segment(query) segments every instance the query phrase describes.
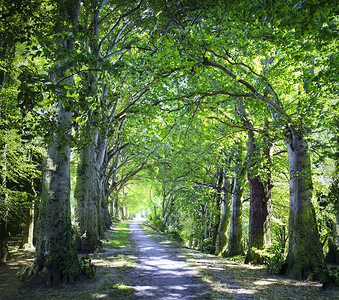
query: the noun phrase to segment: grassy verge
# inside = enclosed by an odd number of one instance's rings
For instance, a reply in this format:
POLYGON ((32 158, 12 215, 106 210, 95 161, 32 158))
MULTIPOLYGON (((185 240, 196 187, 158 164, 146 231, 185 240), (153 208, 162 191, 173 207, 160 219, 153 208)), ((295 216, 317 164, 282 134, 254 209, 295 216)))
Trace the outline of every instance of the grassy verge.
MULTIPOLYGON (((0 300, 4 294, 6 299, 25 299, 29 300, 42 299, 54 299, 58 300, 71 299, 108 299, 127 300, 134 299, 134 290, 131 284, 131 273, 133 276, 136 265, 137 254, 130 237, 130 233, 128 229, 128 222, 114 223, 112 227, 106 234, 106 238, 103 242, 103 250, 89 255, 88 256, 96 268, 96 274, 94 278, 84 278, 72 284, 63 285, 53 288, 46 286, 41 286, 32 288, 28 287, 22 287, 19 281, 15 286, 15 272, 3 274, 7 275, 9 284, 3 285, 5 289, 1 290, 2 286, 0 283, 0 300)), ((7 269, 15 269, 10 264, 7 269)), ((0 273, 6 271, 1 268, 0 273)), ((12 264, 16 263, 13 260, 12 264)))
POLYGON ((115 224, 113 233, 109 234, 108 235, 109 238, 108 245, 109 246, 116 249, 119 248, 131 247, 131 242, 130 235, 128 229, 128 223, 129 222, 125 221, 124 222, 120 222, 115 224))

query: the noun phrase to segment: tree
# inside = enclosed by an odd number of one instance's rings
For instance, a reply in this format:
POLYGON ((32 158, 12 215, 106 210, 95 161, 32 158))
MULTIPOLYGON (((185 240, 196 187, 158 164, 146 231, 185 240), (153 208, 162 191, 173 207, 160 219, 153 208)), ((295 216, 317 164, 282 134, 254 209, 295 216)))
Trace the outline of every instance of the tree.
MULTIPOLYGON (((247 152, 247 157, 248 167, 247 174, 250 191, 250 205, 249 228, 249 241, 247 254, 245 259, 245 263, 253 262, 256 263, 262 263, 262 258, 255 251, 255 249, 263 249, 271 243, 270 228, 270 223, 272 211, 271 202, 271 192, 272 182, 271 178, 272 156, 272 140, 268 135, 268 122, 266 119, 263 134, 263 140, 261 144, 258 143, 258 139, 255 139, 255 134, 251 129, 248 131, 247 152), (261 162, 263 162, 263 174, 258 174, 258 170, 256 169, 261 162), (259 157, 258 153, 260 148, 263 157, 259 157)), ((245 118, 246 125, 253 129, 253 125, 248 115, 245 118)))
POLYGON ((227 251, 224 255, 228 257, 244 254, 244 250, 242 238, 242 199, 243 185, 245 177, 245 165, 243 159, 243 147, 241 141, 237 141, 233 154, 235 158, 234 165, 234 175, 232 187, 232 199, 231 208, 230 227, 229 238, 228 242, 227 251))
POLYGON ((35 261, 32 267, 26 273, 27 277, 35 277, 43 271, 47 271, 45 280, 52 285, 57 284, 61 281, 65 282, 74 280, 80 274, 80 264, 73 239, 70 211, 70 149, 69 142, 71 131, 71 114, 67 108, 67 100, 71 101, 67 95, 65 87, 71 88, 73 84, 73 78, 66 75, 71 61, 68 57, 64 58, 65 53, 72 53, 74 44, 73 31, 77 26, 80 7, 80 1, 66 1, 61 0, 56 2, 52 10, 55 14, 54 33, 51 45, 53 49, 44 49, 57 57, 56 64, 52 66, 49 75, 56 90, 49 90, 49 96, 56 101, 53 103, 55 114, 55 130, 52 134, 44 160, 42 190, 37 236, 35 261))
MULTIPOLYGON (((219 254, 223 253, 227 244, 227 231, 229 224, 230 219, 230 215, 231 199, 230 200, 231 192, 231 188, 229 172, 230 166, 230 159, 225 157, 224 162, 223 172, 222 191, 221 205, 220 218, 217 235, 216 237, 215 254, 219 254)), ((226 156, 224 150, 222 155, 226 156)))

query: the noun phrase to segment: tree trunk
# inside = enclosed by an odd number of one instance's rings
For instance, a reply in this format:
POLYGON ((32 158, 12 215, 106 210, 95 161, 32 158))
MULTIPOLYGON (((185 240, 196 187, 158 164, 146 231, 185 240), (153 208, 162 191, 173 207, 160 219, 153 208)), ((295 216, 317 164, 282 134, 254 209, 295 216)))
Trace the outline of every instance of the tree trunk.
MULTIPOLYGON (((46 157, 44 163, 42 193, 38 223, 36 254, 36 264, 39 271, 46 267, 48 274, 47 282, 50 284, 59 283, 60 280, 65 281, 74 280, 80 271, 80 266, 76 251, 74 246, 72 230, 70 208, 70 149, 68 145, 62 145, 59 137, 55 137, 55 142, 47 151, 46 157), (60 146, 61 150, 57 150, 60 146)), ((60 125, 64 128, 70 128, 71 123, 70 114, 64 110, 62 101, 58 106, 58 114, 60 125)))
POLYGON ((109 229, 112 223, 111 223, 109 210, 109 206, 108 204, 104 204, 104 206, 102 208, 103 221, 104 225, 104 230, 105 230, 109 229))
POLYGON ((119 200, 117 195, 113 200, 114 213, 113 214, 114 219, 118 219, 119 217, 119 200))
POLYGON ((238 144, 238 148, 236 152, 237 157, 235 163, 233 188, 232 193, 231 216, 230 225, 230 229, 229 238, 226 256, 230 257, 238 255, 244 255, 244 250, 242 240, 242 204, 241 197, 242 199, 243 186, 245 175, 245 169, 243 165, 242 156, 242 146, 238 144))
POLYGON ((124 206, 123 208, 122 204, 120 207, 119 205, 119 212, 120 218, 121 220, 125 220, 124 206))
POLYGON ((23 230, 22 240, 21 243, 20 248, 25 249, 32 249, 34 248, 33 244, 35 221, 36 220, 35 213, 36 203, 38 195, 38 194, 35 189, 34 185, 34 181, 33 181, 26 184, 26 191, 29 196, 30 194, 30 197, 31 207, 27 209, 26 213, 25 224, 23 230))
POLYGON ((211 236, 210 219, 210 214, 209 203, 208 202, 204 203, 205 210, 204 208, 205 213, 205 217, 204 215, 205 221, 205 228, 204 232, 205 232, 204 238, 205 240, 210 238, 211 236))
POLYGON ((101 248, 101 237, 103 236, 104 228, 106 227, 104 210, 103 206, 106 202, 106 193, 103 172, 105 155, 107 148, 107 141, 101 138, 99 131, 96 130, 93 134, 93 144, 84 147, 81 151, 79 164, 77 174, 77 181, 75 190, 76 208, 75 212, 79 228, 79 232, 77 238, 77 250, 86 253, 94 252, 96 249, 101 248))
POLYGON ((338 187, 335 189, 336 195, 335 204, 335 219, 333 223, 332 231, 331 236, 328 243, 328 252, 326 255, 326 261, 329 263, 339 263, 339 197, 338 199, 339 184, 338 186, 339 181, 336 180, 333 184, 334 184, 338 187))
POLYGON ((293 127, 289 127, 289 135, 286 141, 289 163, 290 185, 290 201, 289 224, 289 250, 282 272, 290 278, 305 278, 318 279, 325 283, 328 283, 328 272, 323 254, 316 222, 315 210, 311 201, 313 188, 311 174, 311 168, 310 157, 307 142, 293 127))
POLYGON ((226 235, 229 224, 230 218, 230 208, 231 204, 230 197, 230 185, 229 178, 225 176, 223 176, 223 192, 221 202, 221 216, 217 234, 216 239, 215 254, 217 255, 221 254, 224 250, 227 244, 227 237, 226 235))
POLYGON ((2 170, 2 174, 1 182, 3 190, 0 194, 0 204, 3 208, 4 212, 3 211, 3 215, 0 215, 0 262, 4 262, 7 261, 8 255, 9 254, 8 249, 8 226, 7 222, 8 214, 8 193, 6 192, 7 182, 7 177, 6 173, 7 169, 6 165, 7 161, 6 152, 7 144, 5 144, 3 152, 4 160, 4 164, 2 170))
POLYGON ((220 225, 221 217, 221 206, 222 199, 221 201, 222 195, 221 189, 223 185, 223 183, 224 173, 222 168, 218 168, 216 176, 217 178, 217 185, 218 189, 215 193, 213 199, 214 206, 213 204, 212 207, 211 223, 212 237, 212 241, 210 253, 212 254, 216 252, 216 242, 220 225))
MULTIPOLYGON (((73 78, 69 77, 65 80, 65 76, 62 66, 67 62, 63 59, 59 64, 57 69, 51 73, 51 78, 56 84, 56 96, 58 101, 56 105, 56 129, 53 133, 52 137, 53 141, 48 148, 45 154, 42 181, 42 191, 38 222, 36 249, 36 257, 33 267, 27 270, 26 276, 30 277, 42 274, 50 285, 56 284, 61 281, 65 282, 72 281, 77 277, 80 272, 80 265, 73 238, 71 219, 70 200, 70 148, 68 144, 68 140, 71 133, 71 113, 64 108, 64 101, 66 92, 61 85, 66 83, 69 87, 73 85, 73 78), (60 80, 64 80, 61 84, 60 80), (45 270, 47 272, 39 272, 45 270)), ((59 13, 60 21, 56 26, 56 32, 64 33, 64 23, 75 27, 78 19, 80 8, 80 1, 68 1, 58 0, 55 6, 59 13)), ((66 40, 59 36, 56 41, 57 46, 68 52, 72 50, 74 41, 70 39, 66 40)))
POLYGON ((77 234, 76 241, 77 250, 86 253, 92 252, 101 247, 101 244, 99 230, 99 223, 101 210, 101 206, 97 198, 96 181, 94 166, 94 154, 95 148, 93 144, 92 145, 86 146, 81 150, 80 156, 80 160, 77 171, 77 178, 74 196, 76 201, 75 211, 76 221, 80 231, 77 234))
POLYGON ((245 259, 245 263, 263 263, 261 256, 255 252, 255 249, 262 250, 266 245, 270 244, 270 221, 272 212, 271 205, 271 178, 270 174, 272 145, 266 140, 266 144, 261 146, 263 149, 264 154, 261 159, 266 162, 265 165, 265 169, 266 179, 261 175, 253 174, 253 167, 257 166, 257 161, 253 161, 252 158, 257 159, 257 156, 254 156, 256 149, 254 134, 251 130, 248 133, 247 153, 248 167, 248 179, 250 190, 250 204, 249 227, 249 238, 248 251, 245 259))
POLYGON ((0 219, 0 260, 1 258, 0 262, 6 262, 8 257, 8 238, 7 221, 4 219, 0 219))
POLYGON ((34 228, 34 205, 32 205, 32 208, 30 208, 27 210, 24 230, 23 231, 23 235, 21 243, 20 248, 25 249, 30 249, 34 248, 33 244, 34 228))

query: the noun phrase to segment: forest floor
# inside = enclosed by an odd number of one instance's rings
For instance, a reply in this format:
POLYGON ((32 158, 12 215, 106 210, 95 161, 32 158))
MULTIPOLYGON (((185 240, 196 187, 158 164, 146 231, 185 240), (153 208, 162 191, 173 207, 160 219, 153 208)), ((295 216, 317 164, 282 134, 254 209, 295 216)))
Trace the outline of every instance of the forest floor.
POLYGON ((75 283, 52 288, 41 286, 30 287, 22 284, 17 275, 18 271, 27 264, 33 261, 34 252, 19 250, 14 244, 10 245, 11 259, 5 264, 0 266, 0 299, 136 299, 282 299, 339 299, 339 288, 333 288, 322 290, 321 284, 317 282, 289 280, 284 277, 267 273, 264 266, 257 266, 247 265, 182 247, 174 241, 159 233, 141 225, 140 221, 131 221, 129 225, 125 222, 115 224, 111 230, 107 231, 102 251, 90 255, 93 263, 96 267, 96 276, 92 279, 83 279, 75 283))

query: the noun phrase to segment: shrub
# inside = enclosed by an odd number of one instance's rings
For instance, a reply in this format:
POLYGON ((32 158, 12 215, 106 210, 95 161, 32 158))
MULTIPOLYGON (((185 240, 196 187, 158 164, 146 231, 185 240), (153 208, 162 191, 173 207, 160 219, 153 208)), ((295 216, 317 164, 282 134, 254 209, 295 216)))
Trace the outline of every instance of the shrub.
POLYGON ((158 215, 150 215, 147 221, 147 224, 157 230, 161 232, 164 232, 165 230, 164 221, 162 217, 158 215))
POLYGON ((329 270, 331 281, 337 286, 339 286, 339 267, 337 266, 331 266, 330 268, 329 266, 329 270))
POLYGON ((88 256, 83 256, 80 261, 81 265, 81 269, 84 275, 89 278, 94 278, 96 273, 96 269, 95 266, 91 262, 91 258, 88 256))
POLYGON ((210 253, 210 252, 212 248, 212 238, 206 238, 208 239, 204 239, 201 244, 200 243, 198 249, 204 252, 205 253, 210 253))
POLYGON ((286 256, 284 252, 284 250, 280 245, 276 244, 271 244, 270 246, 266 248, 267 254, 268 252, 267 259, 268 260, 264 260, 264 262, 267 266, 267 271, 270 273, 275 274, 279 274, 283 266, 286 256))

